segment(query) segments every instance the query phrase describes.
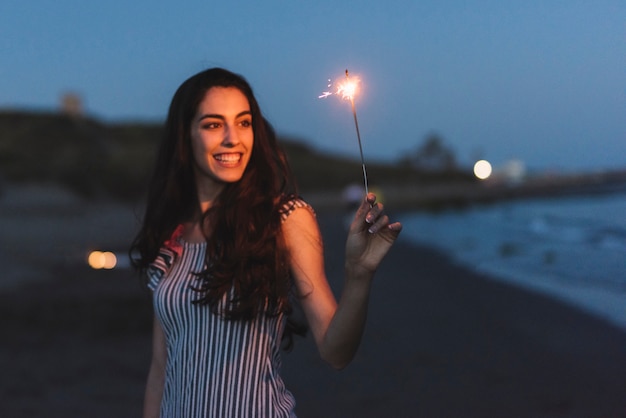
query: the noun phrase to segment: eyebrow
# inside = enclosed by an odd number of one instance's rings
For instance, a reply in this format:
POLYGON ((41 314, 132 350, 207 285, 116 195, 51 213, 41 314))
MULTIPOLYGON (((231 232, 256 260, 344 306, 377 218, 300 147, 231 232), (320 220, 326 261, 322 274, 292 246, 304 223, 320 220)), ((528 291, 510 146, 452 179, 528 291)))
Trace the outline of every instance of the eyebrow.
MULTIPOLYGON (((218 114, 204 114, 198 118, 198 122, 204 120, 202 119, 211 118, 225 120, 225 116, 218 114)), ((247 110, 241 112, 237 114, 235 118, 238 118, 247 115, 251 115, 251 111, 247 110)))

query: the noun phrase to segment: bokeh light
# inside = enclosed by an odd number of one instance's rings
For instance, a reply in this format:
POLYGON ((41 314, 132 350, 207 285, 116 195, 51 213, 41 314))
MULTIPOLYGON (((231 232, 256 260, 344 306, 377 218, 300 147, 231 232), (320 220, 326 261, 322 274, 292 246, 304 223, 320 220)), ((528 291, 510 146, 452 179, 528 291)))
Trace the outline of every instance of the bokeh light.
POLYGON ((482 180, 486 179, 490 177, 492 173, 492 167, 490 163, 488 161, 484 160, 480 160, 475 163, 474 168, 474 174, 477 178, 482 180))
POLYGON ((97 251, 92 251, 88 257, 88 263, 91 268, 96 269, 114 269, 117 263, 117 258, 114 253, 106 251, 107 252, 97 251))

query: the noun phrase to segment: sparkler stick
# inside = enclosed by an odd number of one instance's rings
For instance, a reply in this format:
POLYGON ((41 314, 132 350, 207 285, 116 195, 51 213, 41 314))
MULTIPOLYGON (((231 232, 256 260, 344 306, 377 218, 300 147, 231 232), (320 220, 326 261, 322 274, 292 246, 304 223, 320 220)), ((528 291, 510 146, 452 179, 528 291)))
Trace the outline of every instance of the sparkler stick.
MULTIPOLYGON (((358 142, 363 173, 365 190, 366 196, 368 193, 368 184, 366 168, 362 147, 358 122, 357 117, 356 109, 354 99, 354 90, 356 90, 356 85, 354 85, 353 91, 349 97, 351 104, 355 125, 358 142)), ((350 84, 349 73, 346 68, 345 72, 347 83, 350 84)))
MULTIPOLYGON (((345 73, 346 81, 338 85, 336 94, 343 97, 341 98, 350 100, 352 109, 358 142, 362 167, 366 196, 368 193, 368 184, 366 168, 362 147, 358 122, 354 98, 358 85, 358 78, 354 79, 350 79, 348 70, 346 68, 345 73)), ((325 98, 333 94, 331 91, 324 91, 318 98, 325 98)), ((330 83, 328 87, 332 85, 330 83)))

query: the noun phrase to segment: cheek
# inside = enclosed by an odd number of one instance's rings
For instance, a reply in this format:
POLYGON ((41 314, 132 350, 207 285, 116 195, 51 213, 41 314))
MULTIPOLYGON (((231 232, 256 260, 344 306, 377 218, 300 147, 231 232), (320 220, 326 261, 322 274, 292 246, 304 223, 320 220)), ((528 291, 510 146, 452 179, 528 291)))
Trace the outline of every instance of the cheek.
POLYGON ((204 133, 194 132, 191 137, 191 142, 192 150, 200 155, 208 152, 211 147, 214 146, 215 141, 215 137, 210 135, 209 133, 204 133))
POLYGON ((246 137, 245 142, 247 148, 248 148, 251 152, 254 146, 254 135, 251 131, 246 137))

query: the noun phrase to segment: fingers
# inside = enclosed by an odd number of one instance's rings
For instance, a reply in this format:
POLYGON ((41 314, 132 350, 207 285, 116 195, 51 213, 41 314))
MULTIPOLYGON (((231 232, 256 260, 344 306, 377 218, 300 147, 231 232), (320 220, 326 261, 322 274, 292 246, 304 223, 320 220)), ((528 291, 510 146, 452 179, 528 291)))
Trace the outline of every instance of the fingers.
MULTIPOLYGON (((389 219, 387 215, 383 215, 373 216, 372 212, 375 210, 372 210, 366 217, 366 221, 369 225, 368 230, 369 233, 373 234, 385 227, 389 224, 389 219)), ((383 205, 377 204, 381 206, 383 205)))
POLYGON ((374 194, 369 193, 361 203, 357 210, 354 218, 352 228, 356 227, 359 231, 364 227, 367 222, 366 217, 374 202, 376 198, 374 194))
POLYGON ((398 233, 402 230, 402 224, 399 222, 394 222, 396 223, 389 224, 388 227, 391 230, 398 233))
POLYGON ((358 225, 360 229, 365 229, 376 222, 382 212, 382 205, 376 202, 376 196, 372 193, 368 193, 358 209, 355 217, 355 221, 358 225))
POLYGON ((376 201, 376 195, 372 193, 368 193, 358 210, 355 219, 360 228, 366 229, 369 233, 374 234, 384 229, 388 229, 397 235, 403 227, 399 222, 390 223, 389 217, 385 214, 383 204, 376 201))
POLYGON ((365 217, 365 222, 369 224, 375 224, 383 214, 383 205, 380 203, 375 203, 376 197, 371 192, 365 202, 369 205, 365 207, 366 212, 365 217), (370 195, 373 198, 369 199, 370 195))
POLYGON ((376 196, 371 193, 366 197, 366 201, 370 206, 370 207, 365 216, 365 222, 369 225, 368 232, 373 234, 376 233, 384 228, 389 228, 393 231, 394 230, 400 231, 401 227, 399 223, 390 224, 389 217, 385 213, 383 204, 379 203, 376 203, 376 196))
POLYGON ((392 241, 395 241, 398 237, 402 229, 402 225, 400 222, 397 222, 387 225, 387 231, 386 238, 392 241))

